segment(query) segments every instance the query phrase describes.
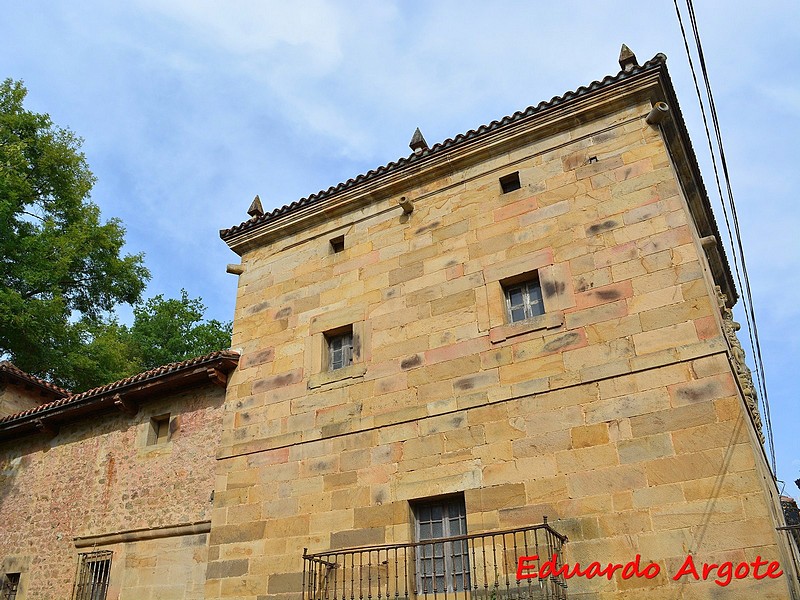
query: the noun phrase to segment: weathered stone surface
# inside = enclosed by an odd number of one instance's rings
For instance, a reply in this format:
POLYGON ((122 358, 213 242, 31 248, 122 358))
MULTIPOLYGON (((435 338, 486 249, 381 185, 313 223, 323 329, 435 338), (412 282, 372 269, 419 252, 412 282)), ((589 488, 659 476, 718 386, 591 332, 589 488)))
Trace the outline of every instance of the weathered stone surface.
MULTIPOLYGON (((667 148, 661 131, 643 123, 650 101, 617 108, 541 139, 532 130, 522 146, 474 155, 466 166, 426 170, 425 179, 372 180, 368 200, 352 211, 345 204, 301 222, 291 213, 273 223, 269 243, 244 249, 248 270, 240 276, 234 344, 254 359, 235 376, 220 454, 213 546, 218 561, 248 559, 262 590, 256 596, 243 587, 226 589, 245 600, 261 596, 282 600, 299 590, 289 574, 301 571, 300 552, 414 540, 414 502, 434 497, 463 495, 470 531, 532 525, 545 515, 571 538, 564 551, 571 560, 630 561, 637 553, 666 567, 682 555, 734 551, 727 526, 749 530, 734 542, 776 550, 775 535, 765 527, 769 489, 762 452, 750 446, 750 431, 717 322, 717 306, 697 228, 682 193, 696 184, 678 185, 675 173, 689 172, 667 148), (359 322, 365 329, 354 360, 358 376, 338 378, 324 370, 325 332, 359 322), (505 290, 510 285, 539 278, 544 315, 510 324, 505 290), (242 547, 229 528, 247 519, 267 519, 260 548, 242 547), (497 178, 518 170, 521 188, 503 194, 497 178), (345 232, 347 243, 341 257, 327 247, 333 232, 345 232), (395 201, 401 194, 414 201, 414 212, 401 216, 395 201), (252 453, 242 466, 236 454, 252 453)), ((693 596, 710 598, 709 586, 677 586, 663 575, 653 579, 570 582, 570 596, 586 599, 693 596)), ((206 589, 210 598, 222 598, 223 584, 206 589)), ((346 202, 360 203, 355 186, 346 202)))
MULTIPOLYGON (((222 429, 224 389, 210 385, 142 402, 135 417, 117 411, 60 426, 58 435, 48 440, 35 435, 0 443, 0 571, 24 573, 27 598, 70 598, 77 568, 75 538, 89 536, 112 536, 97 549, 112 549, 113 589, 125 600, 153 597, 199 600, 203 597, 209 534, 182 530, 167 538, 133 540, 124 544, 112 537, 121 532, 166 528, 189 523, 208 522, 212 517, 211 497, 217 482, 224 487, 227 476, 215 483, 216 453, 222 429), (168 442, 148 445, 150 418, 168 413, 178 418, 168 442), (2 566, 10 556, 21 560, 19 572, 2 566)), ((228 491, 232 505, 248 499, 247 487, 228 491)), ((90 552, 94 548, 86 547, 76 552, 90 552)))

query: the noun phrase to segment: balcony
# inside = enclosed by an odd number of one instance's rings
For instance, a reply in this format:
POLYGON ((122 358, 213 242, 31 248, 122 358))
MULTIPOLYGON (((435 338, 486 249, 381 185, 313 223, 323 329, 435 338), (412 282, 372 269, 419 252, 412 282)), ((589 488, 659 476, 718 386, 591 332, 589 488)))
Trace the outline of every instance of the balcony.
POLYGON ((562 565, 561 549, 568 539, 550 527, 545 517, 543 524, 523 528, 449 537, 413 543, 358 547, 304 555, 303 599, 309 600, 513 600, 566 599, 566 584, 563 577, 516 579, 519 557, 539 557, 525 562, 528 567, 535 566, 537 574, 542 564, 555 556, 556 569, 562 565))

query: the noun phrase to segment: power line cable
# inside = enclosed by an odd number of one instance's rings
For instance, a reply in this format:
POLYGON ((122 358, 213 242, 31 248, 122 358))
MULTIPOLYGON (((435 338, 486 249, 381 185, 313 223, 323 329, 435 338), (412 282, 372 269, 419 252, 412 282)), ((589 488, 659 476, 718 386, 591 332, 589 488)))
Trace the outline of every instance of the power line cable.
POLYGON ((711 157, 715 178, 729 238, 737 281, 743 292, 743 302, 750 343, 756 368, 756 379, 761 395, 773 474, 777 473, 771 417, 761 350, 752 298, 752 294, 745 260, 745 256, 726 158, 724 152, 721 131, 709 79, 692 0, 686 0, 687 7, 700 63, 714 131, 723 171, 731 215, 730 219, 726 208, 714 149, 707 117, 679 6, 677 0, 673 0, 675 7, 694 84, 698 99, 711 157), (737 257, 737 248, 741 259, 741 274, 737 257), (731 228, 731 219, 735 233, 736 243, 731 228))
POLYGON ((773 471, 776 475, 776 470, 773 435, 763 362, 753 300, 739 225, 739 222, 722 141, 722 136, 704 57, 692 0, 686 0, 689 12, 708 99, 714 127, 730 205, 739 252, 741 257, 744 286, 739 282, 748 301, 744 303, 745 313, 748 323, 748 331, 756 369, 756 379, 761 392, 765 415, 765 420, 770 446, 773 471))

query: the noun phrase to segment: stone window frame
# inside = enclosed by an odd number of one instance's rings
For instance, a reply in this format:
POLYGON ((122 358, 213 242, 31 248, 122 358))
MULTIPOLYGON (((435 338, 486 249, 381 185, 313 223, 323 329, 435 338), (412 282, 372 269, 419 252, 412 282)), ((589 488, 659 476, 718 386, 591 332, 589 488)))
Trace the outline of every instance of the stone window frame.
POLYGON ((171 441, 173 424, 171 413, 165 413, 160 415, 152 416, 149 420, 146 446, 163 446, 171 441))
POLYGON ((137 440, 137 444, 138 448, 137 452, 140 457, 148 457, 163 454, 170 454, 173 450, 173 443, 175 435, 180 426, 179 415, 164 410, 163 404, 159 412, 153 411, 142 412, 141 420, 138 425, 137 440), (166 440, 157 440, 157 434, 156 425, 166 420, 168 424, 168 432, 166 440))
POLYGON ((322 312, 312 317, 309 326, 309 336, 307 340, 305 356, 305 367, 308 374, 308 389, 314 389, 363 377, 367 369, 367 360, 369 355, 370 329, 366 316, 366 307, 356 306, 322 312), (329 339, 348 330, 352 331, 353 346, 352 351, 352 364, 332 370, 329 369, 329 339))
POLYGON ((500 176, 498 181, 500 185, 502 194, 504 195, 522 189, 520 174, 519 170, 500 176))
MULTIPOLYGON (((29 573, 32 557, 27 555, 23 556, 17 555, 8 555, 0 564, 0 590, 3 590, 2 585, 6 575, 15 574, 19 576, 17 584, 17 588, 15 600, 24 600, 28 597, 27 590, 29 582, 28 572, 29 573)), ((5 598, 1 594, 0 598, 5 598)))
POLYGON ((575 298, 568 263, 554 263, 552 250, 544 250, 537 253, 508 260, 484 268, 485 295, 480 301, 486 305, 479 312, 479 327, 481 331, 487 331, 491 342, 495 344, 503 342, 510 338, 536 331, 561 328, 564 324, 564 310, 575 306, 575 298), (537 277, 543 290, 544 313, 515 323, 510 323, 504 287, 537 277))

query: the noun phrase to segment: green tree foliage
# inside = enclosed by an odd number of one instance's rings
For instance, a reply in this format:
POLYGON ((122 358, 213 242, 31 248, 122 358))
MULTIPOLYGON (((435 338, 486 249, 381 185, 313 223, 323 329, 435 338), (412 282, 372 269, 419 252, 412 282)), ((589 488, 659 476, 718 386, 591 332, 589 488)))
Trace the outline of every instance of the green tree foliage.
POLYGON ((77 352, 77 345, 87 341, 88 332, 102 322, 103 315, 120 303, 134 303, 139 300, 149 275, 141 255, 121 255, 125 231, 118 220, 101 221, 99 208, 89 200, 94 178, 80 149, 82 141, 70 131, 55 126, 48 115, 30 112, 23 107, 26 91, 22 84, 9 79, 0 84, 0 354, 9 356, 21 369, 65 383, 65 358, 77 352))
POLYGON ((112 318, 107 321, 84 319, 77 324, 71 332, 79 338, 67 346, 58 370, 54 375, 54 379, 66 388, 76 392, 82 391, 121 379, 144 370, 141 363, 139 350, 132 343, 129 329, 112 318))
POLYGON ((89 200, 94 178, 80 149, 82 141, 70 131, 55 126, 48 115, 29 112, 22 106, 27 92, 22 83, 6 79, 0 86, 0 358, 9 358, 24 370, 77 392, 125 377, 143 370, 230 346, 231 324, 203 320, 205 309, 200 298, 191 300, 183 289, 179 300, 156 297, 142 303, 141 296, 149 276, 141 255, 121 255, 125 231, 118 219, 102 222, 98 207, 89 200), (121 303, 134 304, 134 323, 130 328, 117 322, 113 309, 121 303))
POLYGON ((139 354, 142 367, 148 369, 171 362, 183 360, 225 348, 230 347, 232 323, 214 320, 202 321, 206 308, 200 298, 191 300, 185 290, 181 290, 181 299, 164 299, 163 295, 159 295, 137 306, 134 310, 134 323, 130 330, 131 341, 139 354))

